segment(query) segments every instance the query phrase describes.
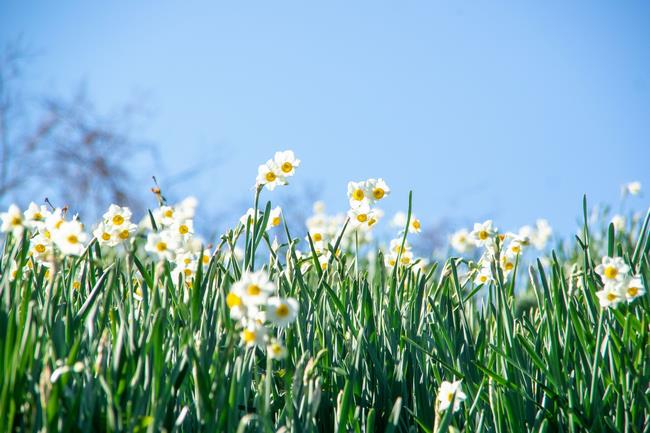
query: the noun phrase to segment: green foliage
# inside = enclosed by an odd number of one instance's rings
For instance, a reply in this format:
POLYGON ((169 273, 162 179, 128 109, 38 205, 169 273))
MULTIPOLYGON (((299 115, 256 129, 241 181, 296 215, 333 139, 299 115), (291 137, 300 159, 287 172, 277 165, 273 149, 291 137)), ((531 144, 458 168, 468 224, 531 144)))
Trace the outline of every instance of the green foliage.
POLYGON ((545 267, 539 260, 527 272, 519 272, 481 288, 459 278, 457 257, 429 267, 425 273, 416 266, 385 268, 380 253, 375 263, 358 262, 354 254, 333 254, 325 271, 315 256, 299 259, 287 227, 286 261, 274 255, 264 266, 278 285, 281 295, 295 297, 301 303, 298 320, 281 333, 289 354, 283 361, 271 361, 262 349, 244 349, 226 303, 226 294, 243 269, 261 268, 260 253, 268 243, 264 229, 270 204, 262 221, 245 227, 245 263, 237 263, 226 254, 241 233, 227 233, 204 273, 200 269, 189 288, 172 278, 168 263, 154 263, 135 249, 118 258, 92 245, 77 259, 68 258, 48 270, 31 262, 23 239, 7 237, 0 263, 0 431, 201 431, 388 432, 424 431, 509 432, 648 431, 650 414, 650 309, 647 296, 603 311, 595 294, 602 284, 593 269, 601 255, 620 255, 642 277, 646 287, 650 277, 648 220, 636 236, 620 236, 611 225, 602 235, 603 244, 593 244, 586 226, 575 247, 557 251, 545 267), (442 380, 461 379, 466 398, 458 412, 436 413, 436 394, 442 380), (18 273, 11 279, 11 261, 18 261, 18 273))

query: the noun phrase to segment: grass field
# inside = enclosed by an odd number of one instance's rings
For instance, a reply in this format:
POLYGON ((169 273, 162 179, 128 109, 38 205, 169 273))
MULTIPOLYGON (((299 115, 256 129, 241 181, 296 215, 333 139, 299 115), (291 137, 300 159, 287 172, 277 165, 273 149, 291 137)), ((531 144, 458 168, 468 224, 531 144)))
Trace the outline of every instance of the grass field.
POLYGON ((584 199, 584 227, 576 239, 565 239, 543 260, 537 260, 525 236, 502 233, 487 223, 467 232, 476 254, 425 263, 412 254, 408 241, 420 231, 412 212, 412 197, 390 197, 409 204, 403 229, 388 249, 378 249, 368 236, 380 215, 375 205, 391 192, 381 179, 349 184, 350 211, 347 218, 313 217, 306 237, 304 227, 286 227, 280 211, 272 207, 273 187, 283 187, 300 163, 286 151, 260 167, 253 209, 236 226, 207 248, 192 234, 193 203, 171 206, 163 201, 137 226, 128 209, 112 206, 97 227, 86 228, 64 211, 34 206, 24 212, 11 208, 3 217, 4 242, 0 272, 0 431, 213 431, 372 432, 376 431, 559 432, 650 432, 650 307, 645 290, 650 277, 649 215, 632 228, 589 230, 588 205, 584 199), (274 242, 269 227, 285 241, 274 242))

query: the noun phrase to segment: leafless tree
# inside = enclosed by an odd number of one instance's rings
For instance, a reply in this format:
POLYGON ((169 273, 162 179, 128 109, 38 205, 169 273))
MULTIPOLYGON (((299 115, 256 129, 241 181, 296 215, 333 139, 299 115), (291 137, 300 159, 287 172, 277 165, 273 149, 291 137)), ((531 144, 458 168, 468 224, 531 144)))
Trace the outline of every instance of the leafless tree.
POLYGON ((153 146, 138 142, 132 137, 131 130, 139 114, 136 104, 128 104, 117 112, 110 114, 99 113, 90 102, 83 90, 68 98, 26 95, 21 88, 21 77, 29 59, 19 44, 10 44, 0 55, 0 203, 10 200, 22 203, 50 197, 58 204, 68 204, 76 211, 93 214, 112 202, 128 205, 138 211, 142 206, 140 199, 143 191, 133 185, 133 160, 138 155, 147 158, 156 157, 153 146))

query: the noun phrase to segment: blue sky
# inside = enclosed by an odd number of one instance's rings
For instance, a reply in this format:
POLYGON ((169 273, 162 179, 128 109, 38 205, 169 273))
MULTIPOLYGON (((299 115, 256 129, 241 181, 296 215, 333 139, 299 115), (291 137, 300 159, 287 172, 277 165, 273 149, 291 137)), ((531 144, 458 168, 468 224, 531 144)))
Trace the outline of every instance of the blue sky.
MULTIPOLYGON (((157 174, 162 181, 197 164, 208 164, 202 175, 174 185, 169 194, 178 197, 195 193, 209 209, 223 210, 242 205, 253 184, 257 166, 279 149, 293 149, 304 163, 293 181, 297 190, 308 184, 318 186, 316 195, 305 200, 324 199, 331 210, 345 210, 346 181, 383 176, 394 190, 384 207, 388 214, 406 207, 408 191, 413 188, 415 211, 426 221, 446 220, 457 226, 491 216, 503 228, 514 228, 544 216, 561 232, 572 232, 585 192, 592 202, 617 203, 620 184, 637 179, 650 189, 650 2, 549 1, 393 2, 370 1, 292 2, 7 2, 0 5, 0 42, 19 36, 38 53, 25 80, 31 92, 71 93, 84 81, 90 98, 106 111, 138 95, 145 95, 152 115, 138 135, 159 144, 163 162, 159 168, 139 162, 142 173, 140 189, 147 191, 149 174, 157 174)), ((647 197, 632 202, 637 209, 648 208, 647 197)))

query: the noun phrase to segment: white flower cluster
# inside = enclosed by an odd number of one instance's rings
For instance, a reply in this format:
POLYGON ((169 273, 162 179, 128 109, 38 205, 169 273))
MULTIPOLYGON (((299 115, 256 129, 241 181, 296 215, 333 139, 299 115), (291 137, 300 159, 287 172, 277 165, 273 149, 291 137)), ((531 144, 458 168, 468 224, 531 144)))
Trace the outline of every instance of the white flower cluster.
POLYGON ((277 185, 287 185, 288 183, 287 179, 295 174, 295 168, 300 165, 300 160, 294 157, 295 156, 292 150, 276 152, 273 159, 270 159, 265 163, 258 167, 258 173, 256 181, 257 186, 264 186, 270 191, 274 190, 277 185))
POLYGON ((552 234, 552 229, 546 220, 538 219, 534 228, 528 225, 521 227, 517 233, 509 232, 501 234, 490 219, 480 223, 475 223, 472 230, 462 229, 455 232, 450 238, 450 246, 459 253, 466 253, 478 248, 483 248, 482 255, 477 264, 475 271, 474 279, 477 284, 486 284, 493 280, 491 268, 494 261, 498 259, 498 266, 506 277, 514 270, 518 260, 525 249, 531 246, 542 251, 546 246, 552 234))
POLYGON ((390 189, 384 180, 380 178, 376 179, 371 178, 364 181, 354 182, 349 182, 347 191, 350 207, 348 213, 351 223, 351 228, 369 228, 376 224, 383 214, 380 210, 374 207, 375 204, 390 194, 390 189))
POLYGON ((76 256, 83 253, 88 236, 84 231, 84 227, 75 215, 72 220, 65 220, 64 211, 58 207, 51 211, 44 205, 40 206, 32 202, 24 213, 13 203, 6 212, 0 214, 1 224, 0 228, 1 232, 12 232, 15 237, 22 236, 24 230, 30 230, 33 235, 30 239, 30 255, 39 264, 49 266, 55 254, 59 253, 65 256, 76 256))
POLYGON ((174 206, 164 205, 152 211, 153 218, 157 231, 153 228, 149 215, 145 216, 140 225, 149 230, 144 250, 163 260, 168 260, 174 264, 172 275, 176 280, 182 275, 187 288, 191 284, 200 264, 205 269, 209 263, 210 259, 208 252, 202 250, 203 241, 198 237, 194 235, 194 228, 193 219, 196 211, 197 201, 194 197, 189 197, 174 206))
POLYGON ((111 247, 115 247, 121 243, 132 239, 137 229, 137 225, 131 222, 132 213, 128 207, 121 207, 115 204, 111 204, 108 210, 103 216, 102 221, 98 224, 93 233, 99 244, 111 247))
MULTIPOLYGON (((325 204, 321 201, 316 201, 313 206, 313 213, 305 222, 309 236, 305 236, 305 239, 308 243, 310 236, 322 270, 326 270, 331 254, 328 245, 333 247, 339 237, 341 237, 339 246, 339 250, 348 250, 354 246, 357 241, 359 245, 364 245, 368 243, 372 240, 372 234, 369 225, 354 225, 351 222, 341 236, 341 233, 345 224, 347 216, 343 213, 333 214, 327 214, 325 204)), ((381 210, 375 209, 377 217, 381 214, 381 210)))
POLYGON ((405 231, 409 234, 416 234, 421 232, 421 221, 412 213, 409 221, 407 213, 401 212, 397 212, 391 220, 391 226, 400 229, 396 238, 391 240, 387 251, 384 256, 384 263, 386 267, 391 268, 395 266, 398 261, 400 265, 407 266, 413 263, 418 263, 422 269, 427 265, 425 258, 415 258, 410 245, 403 237, 405 231), (405 243, 402 245, 403 239, 405 243), (407 226, 408 219, 408 228, 407 226))
POLYGON ((242 329, 241 338, 244 345, 248 347, 262 347, 266 345, 268 354, 272 358, 279 359, 286 356, 286 349, 279 339, 269 337, 269 327, 274 326, 280 328, 285 328, 296 320, 299 307, 298 302, 293 298, 283 298, 277 296, 277 287, 269 278, 268 274, 264 271, 251 272, 247 271, 243 273, 241 277, 232 287, 226 298, 226 302, 230 310, 231 318, 238 321, 242 329))
POLYGON ((626 264, 623 258, 619 257, 602 257, 602 262, 595 269, 596 273, 600 276, 604 284, 603 289, 596 293, 601 307, 606 308, 614 307, 623 301, 631 302, 646 293, 640 276, 635 276, 630 274, 631 267, 626 264))

